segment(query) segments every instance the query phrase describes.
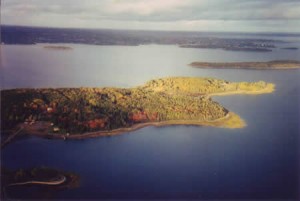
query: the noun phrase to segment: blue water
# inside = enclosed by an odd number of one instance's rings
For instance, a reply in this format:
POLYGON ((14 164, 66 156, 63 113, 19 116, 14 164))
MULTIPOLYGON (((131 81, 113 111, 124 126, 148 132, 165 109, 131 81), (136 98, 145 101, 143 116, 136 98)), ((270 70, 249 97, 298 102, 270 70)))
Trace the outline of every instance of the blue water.
POLYGON ((235 52, 219 50, 197 49, 182 49, 175 46, 160 46, 156 45, 133 47, 104 47, 80 45, 73 45, 74 51, 48 51, 39 46, 3 46, 2 51, 4 56, 3 67, 5 73, 4 84, 6 88, 20 87, 103 86, 135 86, 155 77, 174 76, 208 76, 237 81, 252 81, 263 80, 276 83, 276 90, 273 94, 255 95, 241 95, 214 97, 214 99, 230 110, 240 115, 247 122, 247 127, 242 129, 233 129, 187 126, 149 127, 118 136, 66 141, 44 139, 33 137, 25 138, 8 145, 1 153, 3 166, 10 168, 31 167, 44 165, 78 173, 82 179, 80 188, 59 192, 54 198, 185 198, 208 199, 212 198, 259 199, 299 199, 299 144, 300 95, 299 70, 275 71, 243 70, 207 70, 197 69, 186 66, 190 62, 202 59, 208 61, 245 61, 281 59, 298 59, 299 51, 277 50, 281 52, 263 53, 235 52), (19 80, 13 79, 21 74, 25 76, 19 80))

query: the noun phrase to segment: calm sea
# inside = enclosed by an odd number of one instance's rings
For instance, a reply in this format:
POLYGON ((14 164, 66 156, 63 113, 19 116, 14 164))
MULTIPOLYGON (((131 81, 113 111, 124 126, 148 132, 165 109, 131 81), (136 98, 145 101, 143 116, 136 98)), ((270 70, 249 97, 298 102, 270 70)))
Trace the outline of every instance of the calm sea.
MULTIPOLYGON (((207 199, 213 198, 244 199, 299 199, 299 160, 300 156, 299 147, 300 93, 299 70, 274 71, 244 70, 207 70, 192 68, 186 65, 194 61, 262 61, 300 58, 300 51, 276 49, 272 52, 239 52, 214 49, 186 49, 175 46, 152 45, 132 47, 120 46, 100 46, 67 44, 74 50, 51 50, 43 48, 44 44, 34 46, 10 45, 2 45, 1 72, 2 88, 45 87, 101 87, 105 86, 130 87, 142 84, 151 79, 169 76, 199 76, 220 78, 232 81, 256 81, 261 80, 276 83, 276 90, 273 94, 255 95, 241 95, 214 97, 214 99, 241 116, 247 123, 247 127, 242 129, 230 129, 188 126, 149 127, 118 136, 91 139, 62 141, 28 137, 10 144, 1 151, 1 164, 8 168, 27 168, 37 166, 48 166, 78 173, 81 178, 81 186, 76 189, 62 191, 54 195, 54 198, 94 198, 184 198, 207 199)), ((24 189, 12 195, 17 198, 31 197, 24 189)), ((298 42, 290 46, 300 46, 298 42)))

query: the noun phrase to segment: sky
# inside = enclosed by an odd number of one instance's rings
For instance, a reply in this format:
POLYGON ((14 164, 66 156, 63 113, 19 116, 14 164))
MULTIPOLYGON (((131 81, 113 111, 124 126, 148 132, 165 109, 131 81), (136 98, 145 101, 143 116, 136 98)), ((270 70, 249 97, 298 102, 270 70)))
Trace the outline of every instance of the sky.
POLYGON ((153 30, 203 31, 246 32, 300 32, 300 0, 2 0, 1 11, 1 24, 10 25, 40 26, 49 27, 95 28, 124 29, 153 30))

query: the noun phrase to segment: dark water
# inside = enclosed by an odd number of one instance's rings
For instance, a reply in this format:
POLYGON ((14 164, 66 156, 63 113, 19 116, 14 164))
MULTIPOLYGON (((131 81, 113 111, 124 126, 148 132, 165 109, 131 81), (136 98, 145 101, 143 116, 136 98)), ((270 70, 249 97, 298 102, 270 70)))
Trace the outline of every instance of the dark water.
MULTIPOLYGON (((207 199, 211 198, 288 199, 299 199, 299 147, 300 91, 299 70, 278 71, 222 70, 203 70, 186 67, 186 64, 195 60, 204 59, 211 61, 231 61, 281 59, 285 58, 296 59, 296 52, 282 53, 253 53, 227 52, 220 50, 200 50, 182 49, 171 46, 110 47, 79 46, 72 52, 47 51, 38 46, 14 46, 4 47, 4 67, 9 68, 5 83, 7 88, 25 86, 71 86, 75 83, 79 85, 94 86, 112 85, 116 86, 141 84, 151 78, 177 75, 208 76, 233 80, 244 80, 248 81, 263 80, 276 83, 276 90, 273 94, 255 95, 241 95, 218 97, 213 97, 226 107, 240 115, 249 124, 244 129, 228 129, 208 127, 182 126, 174 126, 158 128, 150 127, 118 136, 72 141, 49 140, 32 137, 25 138, 8 145, 1 153, 3 166, 10 168, 30 167, 43 165, 75 172, 81 176, 81 188, 59 192, 54 198, 188 198, 207 199), (24 74, 24 80, 12 80, 16 72, 24 74), (86 59, 73 59, 85 52, 86 59), (12 60, 12 52, 19 56, 12 60), (37 68, 44 65, 48 67, 37 68)), ((25 195, 21 191, 14 194, 17 198, 25 195)))

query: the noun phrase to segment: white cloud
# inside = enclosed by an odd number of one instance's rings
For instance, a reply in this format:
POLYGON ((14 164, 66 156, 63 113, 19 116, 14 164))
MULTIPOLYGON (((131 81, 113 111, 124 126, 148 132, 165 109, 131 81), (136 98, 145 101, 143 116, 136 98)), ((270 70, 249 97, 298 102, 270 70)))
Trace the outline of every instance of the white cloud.
POLYGON ((276 31, 287 30, 300 32, 300 0, 191 0, 5 0, 2 2, 1 13, 2 24, 31 25, 40 26, 76 27, 99 28, 114 28, 151 29, 204 30, 211 31, 215 30, 236 31, 242 30, 249 31, 262 31, 269 30, 276 31))
POLYGON ((160 12, 171 12, 180 8, 180 7, 188 5, 190 1, 188 0, 184 1, 180 0, 154 0, 148 1, 150 0, 121 1, 116 0, 112 0, 108 2, 106 6, 106 10, 111 13, 135 13, 139 15, 147 15, 160 12))

